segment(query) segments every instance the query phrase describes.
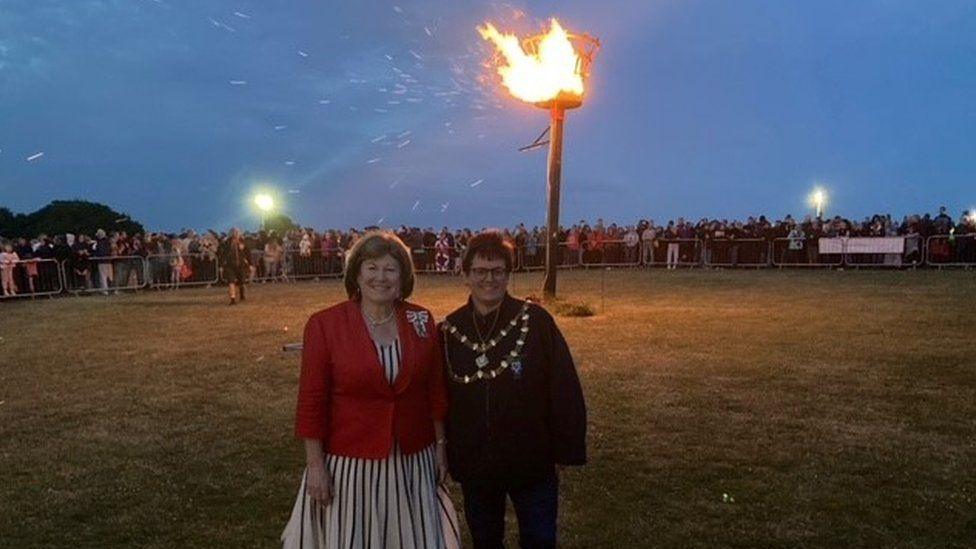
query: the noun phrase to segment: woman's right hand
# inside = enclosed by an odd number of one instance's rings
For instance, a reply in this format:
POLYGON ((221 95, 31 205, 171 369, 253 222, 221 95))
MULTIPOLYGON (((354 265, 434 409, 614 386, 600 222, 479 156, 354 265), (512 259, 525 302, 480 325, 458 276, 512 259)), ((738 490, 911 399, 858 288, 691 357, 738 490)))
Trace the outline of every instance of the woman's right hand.
POLYGON ((323 463, 310 463, 307 467, 307 475, 306 484, 307 492, 313 501, 325 507, 330 504, 334 495, 333 486, 331 475, 327 472, 323 463))

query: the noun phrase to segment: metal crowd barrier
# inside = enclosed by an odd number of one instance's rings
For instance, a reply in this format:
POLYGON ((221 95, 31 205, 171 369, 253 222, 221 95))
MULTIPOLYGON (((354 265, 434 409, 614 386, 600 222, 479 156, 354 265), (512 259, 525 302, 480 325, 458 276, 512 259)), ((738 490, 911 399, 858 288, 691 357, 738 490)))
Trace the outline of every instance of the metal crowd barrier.
POLYGON ((901 268, 905 267, 916 268, 924 263, 924 257, 923 242, 920 236, 909 237, 905 236, 905 247, 902 253, 898 254, 894 253, 848 253, 845 246, 843 260, 845 267, 858 268, 864 267, 875 268, 901 268), (910 247, 909 239, 915 240, 910 247))
POLYGON ((64 282, 59 263, 54 259, 29 259, 17 261, 11 272, 16 294, 6 294, 0 290, 0 299, 7 299, 46 296, 58 294, 64 290, 64 282))
POLYGON ((934 235, 927 238, 925 246, 925 263, 930 266, 939 268, 952 267, 958 267, 969 268, 976 267, 976 234, 969 234, 965 235, 934 235))
POLYGON ((645 262, 645 266, 657 266, 694 267, 700 265, 701 247, 701 241, 696 238, 679 238, 675 239, 656 239, 658 245, 652 249, 652 262, 649 264, 645 262), (669 257, 670 253, 671 245, 675 245, 676 255, 675 261, 671 262, 669 257))
POLYGON ((267 258, 265 252, 256 249, 252 253, 252 276, 248 278, 250 282, 288 281, 288 272, 293 263, 290 259, 286 262, 288 255, 288 251, 282 250, 280 257, 274 258, 267 258))
POLYGON ((769 253, 770 247, 766 240, 754 238, 744 238, 740 239, 712 239, 704 241, 701 246, 702 247, 703 265, 710 267, 735 267, 758 268, 769 266, 769 253))
POLYGON ((177 288, 184 286, 211 286, 219 282, 219 272, 216 255, 208 253, 188 253, 186 254, 151 254, 145 258, 145 272, 148 286, 156 289, 177 288))
MULTIPOLYGON (((308 254, 303 254, 297 250, 286 250, 282 256, 281 271, 284 277, 289 280, 332 278, 341 278, 344 267, 344 253, 340 250, 324 255, 320 249, 312 251, 308 254)), ((254 252, 259 259, 252 262, 252 267, 263 269, 263 251, 254 252)))
POLYGON ((844 254, 819 254, 817 239, 797 238, 787 238, 774 238, 770 244, 770 259, 772 266, 780 268, 789 267, 820 268, 835 268, 844 266, 844 254))
MULTIPOLYGON (((632 247, 626 246, 625 240, 604 240, 600 249, 584 249, 582 256, 582 266, 587 267, 635 267, 639 265, 640 257, 640 253, 639 244, 632 247)), ((587 242, 588 246, 593 243, 587 242)))
POLYGON ((545 258, 547 243, 539 243, 537 244, 525 245, 517 248, 516 265, 516 270, 527 271, 541 270, 545 268, 545 258))
POLYGON ((136 290, 147 286, 148 280, 145 267, 146 263, 142 256, 131 255, 127 256, 91 257, 87 260, 87 269, 82 272, 77 271, 78 266, 73 259, 62 260, 61 269, 65 291, 73 293, 116 292, 120 290, 136 290))

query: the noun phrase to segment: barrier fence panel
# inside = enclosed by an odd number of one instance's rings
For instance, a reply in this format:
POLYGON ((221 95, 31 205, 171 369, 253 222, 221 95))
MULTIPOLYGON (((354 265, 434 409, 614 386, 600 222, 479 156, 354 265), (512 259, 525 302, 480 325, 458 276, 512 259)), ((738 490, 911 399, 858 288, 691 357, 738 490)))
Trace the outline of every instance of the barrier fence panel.
MULTIPOLYGON (((558 244, 557 263, 557 268, 570 269, 578 267, 582 265, 583 255, 583 250, 577 245, 571 246, 564 242, 558 244)), ((545 264, 545 257, 543 254, 543 268, 545 264)))
POLYGON ((818 239, 796 238, 774 238, 770 246, 770 260, 772 265, 776 267, 797 267, 830 268, 843 266, 844 260, 843 254, 819 254, 818 239))
POLYGON ((649 266, 665 266, 669 268, 681 266, 688 267, 701 266, 701 241, 696 238, 677 239, 657 239, 650 244, 651 250, 645 250, 644 265, 649 266), (650 264, 646 260, 648 255, 651 259, 650 264))
POLYGON ((713 239, 705 240, 702 245, 703 264, 707 266, 726 267, 747 267, 756 268, 769 266, 769 256, 770 244, 764 239, 742 238, 744 239, 713 239))
POLYGON ((277 253, 269 254, 259 250, 254 250, 252 253, 251 271, 252 275, 249 279, 250 282, 287 281, 287 271, 291 261, 286 262, 285 260, 288 256, 287 252, 283 250, 277 253))
POLYGON ((540 270, 545 268, 545 259, 547 244, 543 243, 541 244, 531 244, 519 248, 519 252, 517 264, 517 269, 525 271, 540 270))
POLYGON ((156 289, 167 288, 178 288, 184 286, 212 285, 219 282, 218 266, 216 256, 208 253, 189 253, 185 254, 152 254, 147 256, 145 271, 148 286, 156 289))
MULTIPOLYGON (((904 244, 899 253, 856 253, 849 251, 846 239, 845 241, 843 258, 845 266, 856 268, 866 267, 873 268, 891 268, 916 267, 924 263, 923 241, 920 235, 901 237, 875 237, 879 239, 885 238, 891 240, 896 238, 903 239, 904 244)), ((864 236, 859 238, 863 240, 864 236)))
POLYGON ((65 291, 77 293, 94 292, 110 293, 120 290, 135 290, 146 287, 149 282, 148 276, 147 263, 143 256, 131 256, 93 257, 81 260, 74 258, 62 261, 61 268, 65 291))
POLYGON ((587 243, 589 249, 585 249, 582 254, 582 265, 585 267, 594 267, 617 266, 622 267, 629 266, 633 267, 639 265, 640 255, 639 245, 627 246, 625 241, 621 240, 606 240, 595 246, 590 242, 587 243))
POLYGON ((934 235, 927 238, 925 249, 925 261, 929 266, 938 267, 976 267, 976 234, 967 234, 965 235, 934 235))
POLYGON ((960 235, 944 235, 932 235, 926 239, 925 252, 925 262, 930 266, 938 268, 955 267, 970 268, 976 266, 976 234, 960 235))
MULTIPOLYGON (((339 249, 325 253, 320 250, 315 250, 303 255, 300 251, 291 250, 284 253, 282 265, 283 276, 290 279, 334 278, 342 276, 344 265, 344 257, 339 249)), ((263 265, 263 253, 258 251, 261 255, 261 262, 263 265)))
POLYGON ((10 268, 0 270, 3 282, 0 292, 0 299, 7 299, 19 297, 32 297, 59 294, 63 291, 64 286, 60 267, 56 259, 31 259, 19 261, 10 268), (8 294, 8 284, 13 292, 8 294))

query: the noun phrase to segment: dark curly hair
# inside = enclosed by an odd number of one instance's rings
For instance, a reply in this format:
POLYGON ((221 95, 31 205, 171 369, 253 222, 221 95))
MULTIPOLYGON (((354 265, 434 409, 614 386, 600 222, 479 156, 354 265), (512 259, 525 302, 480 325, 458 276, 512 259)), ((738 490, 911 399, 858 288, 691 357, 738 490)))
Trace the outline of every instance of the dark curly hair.
POLYGON ((462 270, 466 275, 470 273, 471 265, 475 257, 481 257, 486 260, 502 259, 505 263, 506 270, 511 272, 514 262, 514 252, 512 244, 505 240, 500 232, 496 230, 492 230, 480 233, 470 238, 462 259, 462 270))

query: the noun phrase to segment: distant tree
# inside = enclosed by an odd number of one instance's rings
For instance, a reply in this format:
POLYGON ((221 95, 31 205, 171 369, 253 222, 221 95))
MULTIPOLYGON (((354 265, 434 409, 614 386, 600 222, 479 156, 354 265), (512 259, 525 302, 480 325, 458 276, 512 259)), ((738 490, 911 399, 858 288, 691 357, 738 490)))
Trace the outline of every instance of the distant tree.
POLYGON ((7 207, 0 207, 0 237, 11 237, 19 234, 17 223, 18 221, 16 216, 7 207))
POLYGON ((118 212, 103 204, 80 200, 63 201, 57 200, 28 215, 20 214, 12 215, 8 209, 0 207, 0 234, 6 237, 24 237, 33 238, 42 233, 52 235, 69 233, 93 235, 99 228, 108 231, 125 231, 130 234, 145 232, 143 226, 122 213, 118 212))
POLYGON ((290 217, 282 213, 274 213, 266 216, 263 226, 264 230, 273 231, 280 235, 292 230, 295 230, 300 228, 290 217))

